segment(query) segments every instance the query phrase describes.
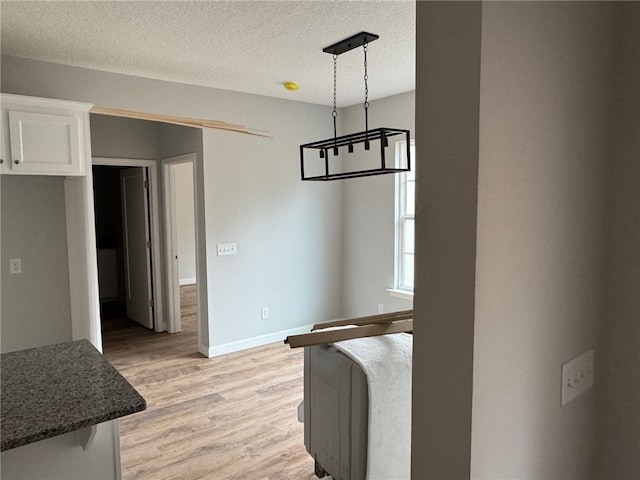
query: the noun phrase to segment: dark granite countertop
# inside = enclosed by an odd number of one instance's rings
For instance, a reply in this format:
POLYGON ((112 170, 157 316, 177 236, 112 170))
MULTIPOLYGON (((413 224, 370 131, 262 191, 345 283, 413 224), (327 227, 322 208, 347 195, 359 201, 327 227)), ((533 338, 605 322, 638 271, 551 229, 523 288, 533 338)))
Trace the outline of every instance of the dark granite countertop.
POLYGON ((146 406, 145 400, 87 339, 29 349, 0 355, 1 381, 0 401, 1 405, 1 420, 0 425, 1 451, 7 450, 52 437, 144 410, 146 406))

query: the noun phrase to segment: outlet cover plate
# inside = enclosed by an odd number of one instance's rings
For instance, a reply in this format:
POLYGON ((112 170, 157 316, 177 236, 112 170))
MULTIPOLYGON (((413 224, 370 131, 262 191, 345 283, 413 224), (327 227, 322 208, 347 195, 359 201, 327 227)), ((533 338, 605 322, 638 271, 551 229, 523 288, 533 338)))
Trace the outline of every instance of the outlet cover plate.
POLYGON ((21 265, 21 261, 20 257, 15 259, 10 259, 10 273, 13 274, 18 274, 22 273, 21 265))

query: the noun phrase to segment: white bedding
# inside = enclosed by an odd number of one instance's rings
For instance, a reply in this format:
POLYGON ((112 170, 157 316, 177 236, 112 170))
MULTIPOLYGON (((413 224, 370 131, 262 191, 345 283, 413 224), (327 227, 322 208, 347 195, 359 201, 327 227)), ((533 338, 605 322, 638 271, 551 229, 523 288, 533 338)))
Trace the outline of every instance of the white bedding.
POLYGON ((369 396, 367 480, 410 480, 411 434, 411 386, 412 364, 412 335, 402 333, 373 337, 361 338, 333 343, 333 345, 360 365, 367 376, 369 396))

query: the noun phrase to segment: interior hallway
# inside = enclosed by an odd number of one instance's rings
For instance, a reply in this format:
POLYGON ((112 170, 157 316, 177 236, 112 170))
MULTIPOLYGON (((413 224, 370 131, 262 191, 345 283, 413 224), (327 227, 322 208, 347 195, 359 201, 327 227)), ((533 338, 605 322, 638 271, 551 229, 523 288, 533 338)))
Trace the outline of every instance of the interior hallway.
MULTIPOLYGON (((312 459, 305 450, 303 442, 303 425, 297 422, 296 409, 303 396, 303 350, 291 350, 281 342, 209 359, 197 353, 196 296, 195 284, 181 287, 182 332, 176 334, 156 333, 117 315, 103 325, 104 354, 120 373, 140 392, 147 402, 147 410, 121 419, 119 423, 123 480, 146 479, 236 479, 315 479, 312 459)), ((106 316, 114 317, 113 312, 105 312, 106 316)))

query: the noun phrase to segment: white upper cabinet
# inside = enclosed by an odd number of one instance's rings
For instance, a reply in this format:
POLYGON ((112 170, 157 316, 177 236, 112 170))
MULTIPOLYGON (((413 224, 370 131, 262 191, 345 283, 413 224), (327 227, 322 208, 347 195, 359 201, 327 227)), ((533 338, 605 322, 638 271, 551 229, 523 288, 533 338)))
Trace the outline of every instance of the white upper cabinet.
POLYGON ((90 104, 3 94, 1 100, 2 147, 0 151, 2 158, 0 172, 4 174, 62 175, 86 175, 87 162, 90 157, 89 115, 90 104))

